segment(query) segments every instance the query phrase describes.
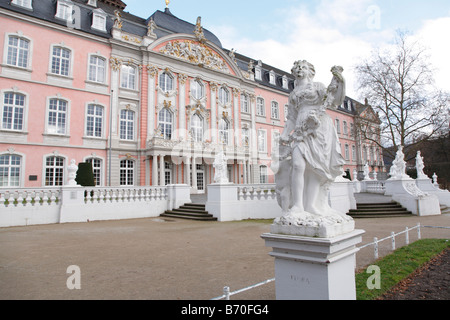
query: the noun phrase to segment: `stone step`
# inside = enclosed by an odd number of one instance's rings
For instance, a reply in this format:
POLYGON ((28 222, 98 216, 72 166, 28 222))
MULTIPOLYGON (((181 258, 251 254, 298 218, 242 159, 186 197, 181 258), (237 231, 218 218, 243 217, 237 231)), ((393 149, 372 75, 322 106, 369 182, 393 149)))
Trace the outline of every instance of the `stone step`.
POLYGON ((361 203, 357 204, 357 209, 350 209, 348 215, 354 218, 373 218, 400 217, 409 216, 413 213, 409 211, 396 202, 390 202, 388 203, 361 203))
POLYGON ((159 216, 166 217, 170 217, 175 218, 195 220, 204 221, 217 221, 217 218, 214 217, 205 210, 205 204, 197 204, 187 203, 176 209, 166 211, 159 216))

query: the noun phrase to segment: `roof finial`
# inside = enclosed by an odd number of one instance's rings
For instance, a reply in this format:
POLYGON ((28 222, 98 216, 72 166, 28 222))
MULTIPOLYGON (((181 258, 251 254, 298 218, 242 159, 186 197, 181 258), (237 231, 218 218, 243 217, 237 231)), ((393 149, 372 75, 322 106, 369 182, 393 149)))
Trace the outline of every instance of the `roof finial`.
POLYGON ((165 0, 166 6, 167 9, 170 3, 170 0, 165 0))

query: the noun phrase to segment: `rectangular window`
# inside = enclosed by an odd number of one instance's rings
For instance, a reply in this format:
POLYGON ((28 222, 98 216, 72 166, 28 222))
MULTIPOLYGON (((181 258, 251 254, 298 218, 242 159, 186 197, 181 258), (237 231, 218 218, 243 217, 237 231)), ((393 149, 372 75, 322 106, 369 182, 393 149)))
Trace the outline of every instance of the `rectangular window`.
POLYGON ((0 158, 0 187, 20 187, 20 178, 21 158, 20 156, 12 155, 2 155, 0 158))
POLYGON ((96 56, 92 56, 90 57, 89 66, 89 75, 88 80, 101 83, 105 83, 105 81, 106 75, 105 77, 106 69, 106 60, 100 57, 96 56))
POLYGON ((277 102, 273 101, 272 100, 271 107, 271 118, 275 119, 279 119, 279 107, 277 102))
POLYGON ((30 9, 32 9, 32 0, 12 0, 11 3, 15 5, 30 9))
POLYGON ((129 89, 133 89, 133 91, 136 87, 136 70, 134 67, 130 66, 122 66, 121 71, 121 87, 124 88, 129 89))
POLYGON ((262 130, 258 130, 258 151, 261 152, 267 152, 266 135, 266 131, 262 130))
POLYGON ((86 160, 87 163, 91 163, 92 165, 93 172, 95 184, 96 186, 100 186, 101 184, 101 159, 91 158, 86 160))
POLYGON ((93 105, 88 105, 87 112, 86 131, 86 135, 90 137, 95 137, 100 138, 102 137, 103 115, 103 107, 98 105, 95 105, 91 104, 93 105))
POLYGON ((52 156, 46 158, 45 175, 45 185, 48 186, 61 186, 63 185, 64 177, 64 158, 52 156))
POLYGON ((130 110, 121 110, 120 117, 120 139, 125 140, 134 140, 134 112, 130 110))
POLYGON ((241 94, 241 111, 245 113, 249 113, 249 107, 248 96, 243 94, 242 96, 241 94))
POLYGON ((94 12, 93 17, 92 28, 95 29, 102 31, 106 31, 106 17, 103 15, 94 12))
POLYGON ((29 41, 19 37, 15 36, 10 36, 8 43, 7 64, 13 66, 24 68, 28 68, 29 45, 29 41))
POLYGON ((260 169, 260 183, 267 183, 268 181, 268 175, 267 166, 261 166, 260 169))
POLYGON ((57 8, 56 17, 62 19, 62 20, 71 21, 72 19, 72 5, 58 1, 57 8))
POLYGON ((52 57, 52 62, 51 73, 58 75, 67 76, 69 76, 70 72, 70 62, 71 54, 70 50, 59 47, 55 47, 53 48, 52 57))
POLYGON ((12 93, 5 93, 4 98, 4 102, 2 116, 2 129, 22 131, 23 129, 24 118, 25 96, 20 94, 12 93))
POLYGON ((265 112, 264 99, 260 98, 257 98, 256 112, 258 116, 265 116, 265 112))
POLYGON ((130 160, 124 160, 120 161, 120 185, 123 186, 133 186, 134 184, 134 161, 130 160))
POLYGON ((63 100, 57 99, 51 99, 49 104, 48 119, 47 129, 47 133, 54 134, 66 134, 67 110, 67 102, 63 100))

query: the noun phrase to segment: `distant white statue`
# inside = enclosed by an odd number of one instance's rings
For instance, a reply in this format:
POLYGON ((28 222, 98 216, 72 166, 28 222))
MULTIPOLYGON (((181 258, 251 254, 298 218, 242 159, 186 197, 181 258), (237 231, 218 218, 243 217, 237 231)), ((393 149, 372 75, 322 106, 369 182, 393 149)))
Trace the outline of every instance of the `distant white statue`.
POLYGON ((423 158, 420 151, 417 151, 416 160, 416 164, 417 178, 420 179, 428 179, 428 176, 423 172, 424 166, 423 158))
POLYGON ((368 163, 366 163, 364 167, 364 180, 371 180, 370 177, 370 171, 368 163))
POLYGON ((334 76, 328 89, 322 83, 314 82, 315 70, 313 65, 306 61, 296 61, 292 69, 292 73, 295 78, 294 89, 289 97, 288 116, 284 130, 280 137, 278 158, 279 164, 279 170, 275 172, 276 188, 283 211, 283 216, 275 220, 274 224, 287 225, 310 225, 335 224, 351 218, 341 214, 329 206, 328 199, 328 187, 338 176, 342 176, 345 161, 341 154, 336 130, 333 121, 326 113, 327 108, 335 108, 343 103, 345 96, 345 81, 342 75, 343 67, 333 67, 331 71, 334 76))
POLYGON ((214 182, 220 184, 228 184, 229 182, 228 178, 227 165, 227 160, 228 160, 223 151, 220 151, 216 156, 214 161, 213 166, 215 170, 214 182))
POLYGON ((406 163, 404 159, 403 147, 404 146, 400 145, 396 154, 396 156, 394 160, 390 169, 390 176, 389 180, 395 180, 408 179, 409 177, 406 173, 406 163))
POLYGON ((77 184, 75 180, 76 178, 76 174, 78 170, 78 166, 76 165, 76 161, 73 159, 72 158, 70 165, 67 167, 68 177, 67 185, 70 186, 76 186, 77 184))

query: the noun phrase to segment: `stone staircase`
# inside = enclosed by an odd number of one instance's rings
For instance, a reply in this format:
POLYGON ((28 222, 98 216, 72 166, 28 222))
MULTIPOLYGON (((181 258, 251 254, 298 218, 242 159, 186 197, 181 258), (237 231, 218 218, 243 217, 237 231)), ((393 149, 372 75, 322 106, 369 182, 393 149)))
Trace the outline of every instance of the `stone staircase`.
POLYGON ((164 213, 159 216, 164 217, 169 217, 174 218, 187 219, 201 221, 217 221, 217 218, 208 213, 205 209, 205 204, 186 203, 177 209, 169 210, 165 211, 164 213))
POLYGON ((410 216, 413 214, 399 204, 395 202, 388 202, 384 203, 357 203, 357 209, 351 209, 348 214, 350 216, 354 218, 376 218, 395 217, 399 217, 410 216))

